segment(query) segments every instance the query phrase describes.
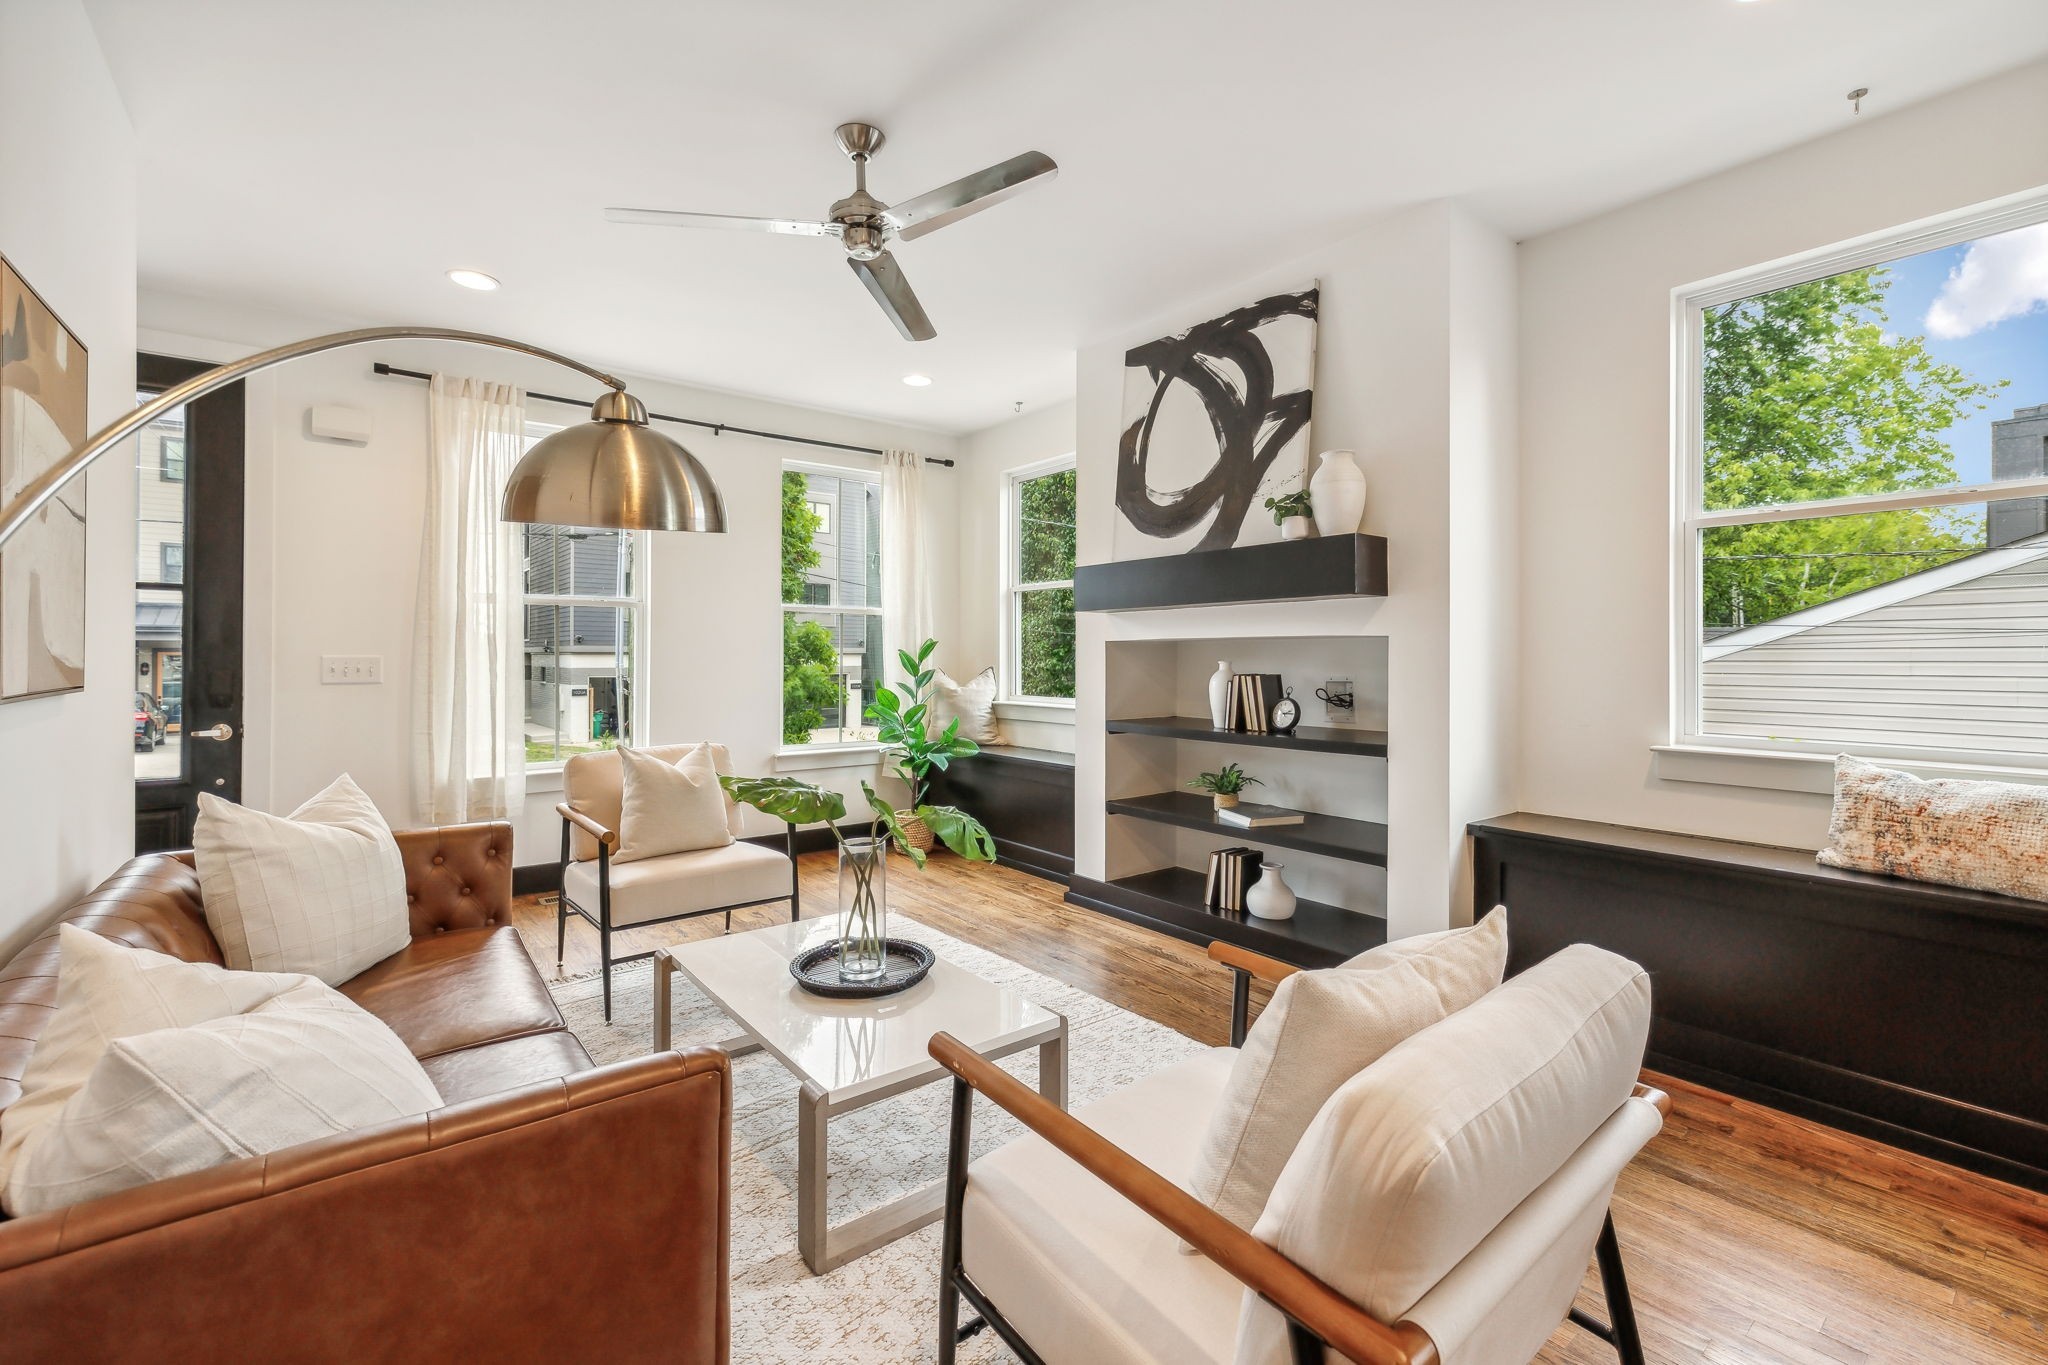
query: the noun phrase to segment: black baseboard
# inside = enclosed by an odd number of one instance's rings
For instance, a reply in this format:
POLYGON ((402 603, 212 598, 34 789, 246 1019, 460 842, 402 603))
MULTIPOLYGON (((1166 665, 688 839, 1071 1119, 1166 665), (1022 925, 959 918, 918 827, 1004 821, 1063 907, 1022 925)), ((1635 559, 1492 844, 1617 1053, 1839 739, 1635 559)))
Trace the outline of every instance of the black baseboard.
POLYGON ((516 866, 513 871, 513 894, 517 897, 554 893, 560 889, 560 867, 556 861, 543 864, 516 866))

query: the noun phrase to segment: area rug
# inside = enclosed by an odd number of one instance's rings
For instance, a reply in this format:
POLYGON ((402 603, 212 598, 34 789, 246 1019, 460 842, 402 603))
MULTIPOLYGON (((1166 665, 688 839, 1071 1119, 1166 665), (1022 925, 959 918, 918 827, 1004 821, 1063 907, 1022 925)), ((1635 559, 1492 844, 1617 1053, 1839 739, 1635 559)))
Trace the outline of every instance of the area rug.
MULTIPOLYGON (((812 1276, 796 1250, 796 1083, 774 1058, 758 1052, 735 1059, 732 1179, 732 1359, 740 1364, 825 1361, 883 1365, 934 1360, 940 1227, 937 1223, 821 1276, 812 1276)), ((989 980, 1011 987, 1069 1020, 1069 1106, 1078 1108, 1204 1049, 1183 1035, 997 955, 897 916, 891 932, 929 944, 939 956, 989 980)), ((944 1173, 949 1087, 937 1083, 837 1119, 831 1129, 830 1219, 838 1224, 913 1188, 937 1181, 944 1173)), ((639 1056, 651 1049, 652 965, 643 961, 614 971, 614 1021, 603 1020, 600 982, 595 976, 557 983, 551 989, 571 1029, 598 1063, 639 1056)), ((679 975, 673 980, 673 1039, 676 1046, 722 1043, 735 1031, 721 1012, 679 975)), ((977 1101, 974 1124, 976 1153, 992 1149, 1022 1132, 1014 1121, 986 1101, 977 1101)), ((977 1365, 1015 1359, 991 1333, 983 1330, 962 1347, 959 1360, 977 1365)), ((1037 1050, 1029 1049, 1001 1063, 1026 1083, 1036 1085, 1037 1050)))

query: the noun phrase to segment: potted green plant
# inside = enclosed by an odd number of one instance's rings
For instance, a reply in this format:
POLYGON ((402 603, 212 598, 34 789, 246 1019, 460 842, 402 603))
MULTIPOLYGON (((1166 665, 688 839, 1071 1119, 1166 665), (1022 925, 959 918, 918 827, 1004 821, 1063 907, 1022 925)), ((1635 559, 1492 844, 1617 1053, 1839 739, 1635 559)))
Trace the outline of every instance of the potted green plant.
POLYGON ((909 793, 909 806, 896 812, 907 846, 927 854, 934 847, 934 831, 920 814, 930 773, 944 770, 953 759, 979 753, 978 744, 960 735, 957 716, 936 737, 929 731, 930 705, 936 670, 929 662, 937 641, 927 638, 914 654, 899 649, 899 661, 909 681, 906 695, 886 686, 878 687, 875 701, 867 708, 866 718, 873 722, 895 773, 904 781, 909 793))
POLYGON ((1264 499, 1264 506, 1271 512, 1285 539, 1292 540, 1307 538, 1313 533, 1312 500, 1308 490, 1297 490, 1293 492, 1264 499))
POLYGON ((1249 785, 1262 785, 1262 780, 1247 775, 1236 763, 1226 764, 1220 771, 1201 773, 1186 784, 1190 788, 1206 792, 1212 795, 1214 808, 1220 810, 1231 808, 1239 804, 1241 794, 1249 785))
MULTIPOLYGON (((719 779, 726 792, 736 801, 795 825, 826 824, 839 850, 840 971, 843 980, 854 982, 878 980, 886 970, 886 849, 892 839, 922 870, 926 854, 910 842, 896 811, 865 782, 860 785, 872 812, 867 835, 848 838, 839 826, 848 812, 841 793, 794 779, 726 776, 719 779)), ((973 861, 993 862, 996 846, 983 825, 957 808, 919 805, 914 813, 938 840, 961 857, 973 861)))

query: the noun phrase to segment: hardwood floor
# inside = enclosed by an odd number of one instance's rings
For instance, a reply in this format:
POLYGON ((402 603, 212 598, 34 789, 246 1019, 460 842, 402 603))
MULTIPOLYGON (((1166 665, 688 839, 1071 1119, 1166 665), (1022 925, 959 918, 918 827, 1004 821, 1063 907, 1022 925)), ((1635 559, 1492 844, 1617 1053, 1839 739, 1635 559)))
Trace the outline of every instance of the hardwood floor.
MULTIPOLYGON (((1923 1361, 1954 1365, 2048 1361, 2048 1198, 1675 1080, 1651 1075, 1676 1101, 1668 1125, 1620 1179, 1613 1211, 1650 1360, 1716 1365, 1839 1365, 1923 1361)), ((900 860, 890 865, 893 909, 1204 1041, 1226 1042, 1230 978, 1194 947, 1062 902, 1058 886, 1001 868, 971 867, 942 856, 921 876, 900 860)), ((554 976, 554 907, 526 897, 514 918, 543 975, 554 976)), ((627 953, 722 932, 722 920, 712 917, 618 934, 616 950, 627 953)), ((1564 1325, 1538 1359, 1555 1365, 1612 1365, 1611 1348, 1564 1325)), ((807 914, 826 914, 835 897, 833 858, 819 853, 802 859, 801 884, 807 914)), ((575 976, 598 965, 594 930, 572 921, 563 972, 575 976)), ((734 930, 782 921, 787 909, 774 905, 734 914, 734 930)), ((1579 1306, 1604 1317, 1597 1278, 1590 1274, 1579 1306)))

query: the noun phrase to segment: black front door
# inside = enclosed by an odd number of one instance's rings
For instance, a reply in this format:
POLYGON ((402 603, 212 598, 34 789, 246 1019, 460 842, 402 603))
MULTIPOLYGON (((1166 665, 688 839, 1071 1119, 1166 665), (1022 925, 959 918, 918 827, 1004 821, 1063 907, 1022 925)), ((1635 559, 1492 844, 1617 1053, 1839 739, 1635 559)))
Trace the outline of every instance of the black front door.
MULTIPOLYGON (((239 801, 241 787, 243 594, 244 390, 239 382, 166 414, 137 435, 137 550, 135 678, 136 845, 139 852, 190 847, 199 792, 239 801)), ((200 363, 145 354, 138 356, 138 402, 210 368, 200 363)))

